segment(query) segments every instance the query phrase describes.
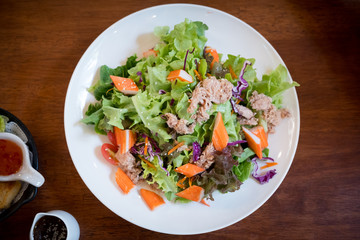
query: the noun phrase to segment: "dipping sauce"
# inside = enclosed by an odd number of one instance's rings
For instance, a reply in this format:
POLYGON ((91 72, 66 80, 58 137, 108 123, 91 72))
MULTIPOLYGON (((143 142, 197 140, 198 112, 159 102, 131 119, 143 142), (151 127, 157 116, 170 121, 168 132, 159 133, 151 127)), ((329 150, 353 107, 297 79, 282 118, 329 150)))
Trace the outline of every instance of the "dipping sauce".
POLYGON ((34 240, 45 240, 49 239, 54 240, 62 240, 62 239, 66 240, 67 236, 67 229, 64 222, 59 218, 54 216, 42 216, 36 223, 33 230, 33 234, 34 240))
POLYGON ((19 171, 22 165, 23 161, 23 156, 21 148, 15 143, 11 141, 2 139, 1 141, 0 139, 0 175, 10 175, 19 171))

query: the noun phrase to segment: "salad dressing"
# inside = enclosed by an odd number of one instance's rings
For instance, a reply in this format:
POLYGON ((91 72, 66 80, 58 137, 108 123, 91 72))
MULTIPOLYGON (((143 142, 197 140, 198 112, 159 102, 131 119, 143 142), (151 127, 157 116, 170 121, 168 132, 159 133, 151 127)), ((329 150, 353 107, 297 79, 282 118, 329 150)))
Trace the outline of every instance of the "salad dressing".
POLYGON ((11 141, 7 140, 0 140, 0 175, 4 175, 5 176, 13 174, 18 172, 20 169, 23 163, 23 154, 21 148, 15 143, 11 141))

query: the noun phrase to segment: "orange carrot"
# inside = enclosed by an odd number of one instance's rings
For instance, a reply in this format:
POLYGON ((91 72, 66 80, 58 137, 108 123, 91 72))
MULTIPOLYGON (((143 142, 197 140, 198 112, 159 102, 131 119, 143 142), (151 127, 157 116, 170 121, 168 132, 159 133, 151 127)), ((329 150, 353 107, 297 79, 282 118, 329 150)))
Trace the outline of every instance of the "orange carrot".
POLYGON ((209 207, 211 206, 207 203, 206 202, 204 198, 199 202, 201 203, 209 207))
POLYGON ((156 167, 150 162, 144 158, 140 156, 137 156, 149 166, 154 169, 156 169, 156 167))
POLYGON ((193 79, 191 75, 189 74, 184 70, 180 69, 181 70, 175 70, 170 72, 167 78, 169 80, 173 80, 178 79, 185 82, 192 83, 193 81, 193 79))
POLYGON ((267 164, 259 168, 262 169, 263 169, 277 165, 279 163, 273 162, 267 162, 269 163, 265 163, 267 164))
POLYGON ((195 68, 194 71, 194 72, 197 78, 201 81, 203 80, 201 76, 195 68))
POLYGON ((136 140, 136 133, 135 133, 130 130, 123 130, 117 127, 114 127, 114 131, 117 145, 119 146, 121 155, 122 154, 125 153, 130 150, 133 145, 135 144, 136 140))
POLYGON ((230 64, 229 69, 230 73, 233 79, 237 79, 238 78, 236 74, 230 64))
POLYGON ((222 119, 222 116, 220 112, 218 112, 216 117, 215 122, 212 138, 212 140, 214 147, 217 151, 221 151, 226 147, 228 143, 229 137, 228 135, 222 119))
POLYGON ((147 155, 148 143, 148 137, 146 137, 145 140, 144 155, 147 155))
POLYGON ((177 149, 185 144, 185 142, 181 142, 179 143, 171 149, 168 151, 168 155, 169 155, 177 149))
POLYGON ((184 182, 187 178, 186 175, 185 177, 179 180, 176 185, 181 188, 184 189, 185 187, 184 182))
POLYGON ((113 82, 115 87, 121 92, 126 95, 135 95, 138 91, 139 90, 137 86, 133 80, 129 78, 125 78, 117 76, 110 75, 110 77, 113 82))
POLYGON ((216 49, 210 48, 212 47, 207 46, 205 49, 205 53, 208 54, 210 54, 213 58, 213 59, 210 65, 210 68, 212 68, 215 62, 219 62, 219 57, 217 52, 216 49))
POLYGON ((262 159, 262 150, 261 139, 258 137, 248 129, 244 127, 241 129, 243 129, 245 136, 246 139, 249 146, 255 153, 258 157, 258 158, 262 159))
POLYGON ((197 165, 191 163, 187 163, 187 164, 181 166, 175 169, 175 171, 184 175, 188 177, 190 177, 195 176, 195 175, 205 171, 205 169, 197 166, 197 165))
POLYGON ((150 49, 147 51, 143 52, 143 55, 145 58, 151 56, 155 56, 156 58, 157 54, 158 51, 153 50, 155 49, 150 49))
POLYGON ((204 189, 198 186, 194 185, 192 185, 186 189, 176 194, 177 196, 190 200, 194 201, 199 202, 201 201, 204 195, 204 189))
POLYGON ((253 133, 253 134, 260 138, 261 142, 261 148, 263 149, 269 146, 268 145, 267 135, 263 127, 264 126, 258 125, 260 126, 257 126, 249 130, 253 133))
POLYGON ((118 168, 116 174, 115 173, 115 178, 116 182, 121 189, 125 194, 128 194, 129 192, 135 185, 132 181, 121 169, 122 168, 118 168))
POLYGON ((155 193, 155 192, 145 189, 140 189, 140 194, 142 198, 151 210, 153 210, 157 207, 163 204, 165 204, 165 202, 162 197, 155 193))

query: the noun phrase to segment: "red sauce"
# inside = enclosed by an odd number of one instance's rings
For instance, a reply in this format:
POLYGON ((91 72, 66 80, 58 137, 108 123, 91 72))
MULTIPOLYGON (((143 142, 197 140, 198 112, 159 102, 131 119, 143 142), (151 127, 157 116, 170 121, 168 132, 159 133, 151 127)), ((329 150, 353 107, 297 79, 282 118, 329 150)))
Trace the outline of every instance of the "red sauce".
POLYGON ((22 151, 20 147, 15 143, 11 141, 7 140, 0 140, 0 175, 10 175, 19 171, 22 165, 23 159, 22 151))

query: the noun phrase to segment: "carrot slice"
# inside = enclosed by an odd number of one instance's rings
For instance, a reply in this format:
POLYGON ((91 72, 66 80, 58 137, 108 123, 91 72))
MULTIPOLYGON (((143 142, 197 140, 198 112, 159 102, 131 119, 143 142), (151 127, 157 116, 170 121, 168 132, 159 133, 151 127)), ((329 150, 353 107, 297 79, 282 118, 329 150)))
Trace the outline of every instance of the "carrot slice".
POLYGON ((197 78, 201 81, 203 80, 201 76, 195 68, 194 71, 194 72, 197 78))
POLYGON ((210 54, 213 58, 213 59, 210 65, 210 68, 212 68, 215 62, 219 62, 219 56, 216 50, 217 49, 210 48, 212 47, 207 46, 205 49, 205 53, 208 54, 210 54))
POLYGON ((181 70, 175 70, 170 72, 167 78, 169 80, 173 80, 178 79, 185 82, 192 83, 193 81, 193 79, 191 75, 189 74, 184 70, 180 69, 181 70))
POLYGON ((184 189, 185 187, 184 182, 187 178, 186 175, 185 177, 179 180, 176 185, 181 188, 184 189))
POLYGON ((136 140, 136 133, 135 133, 130 130, 123 130, 117 127, 114 127, 114 131, 117 145, 119 146, 120 152, 121 154, 125 153, 130 150, 133 145, 135 144, 136 140))
POLYGON ((129 192, 135 185, 132 181, 121 169, 122 168, 118 168, 116 174, 115 173, 115 178, 116 182, 122 191, 126 194, 130 193, 129 192))
POLYGON ((230 73, 233 79, 237 79, 238 78, 231 65, 230 64, 229 69, 230 73))
POLYGON ((211 206, 207 203, 206 202, 204 198, 199 202, 201 203, 209 207, 211 206))
POLYGON ((135 95, 138 91, 139 90, 137 86, 133 80, 129 78, 120 77, 118 76, 110 75, 110 77, 113 82, 115 87, 121 92, 126 95, 135 95))
POLYGON ((279 163, 273 162, 267 162, 269 163, 265 163, 267 164, 259 168, 262 169, 263 169, 277 165, 279 163))
POLYGON ((204 193, 204 189, 198 186, 194 185, 192 185, 186 189, 176 194, 177 196, 190 200, 197 202, 199 202, 203 199, 204 193))
POLYGON ((220 112, 218 112, 216 117, 215 122, 212 138, 212 140, 214 147, 217 151, 221 151, 226 147, 228 143, 229 137, 226 130, 224 123, 222 119, 222 116, 220 112))
POLYGON ((169 155, 177 149, 185 144, 185 142, 181 142, 179 143, 171 149, 168 151, 168 155, 169 155))
POLYGON ((267 135, 263 127, 264 126, 258 125, 260 126, 257 126, 249 130, 253 133, 253 134, 260 138, 261 144, 261 148, 263 149, 269 146, 268 145, 267 135))
POLYGON ((191 177, 196 175, 197 174, 205 171, 205 169, 197 166, 197 165, 191 163, 187 163, 187 164, 181 166, 175 169, 175 171, 184 175, 187 177, 191 177))
POLYGON ((140 194, 142 198, 150 209, 153 210, 157 207, 163 204, 165 204, 165 202, 162 197, 155 193, 155 192, 145 189, 140 189, 140 194))
POLYGON ((245 136, 246 139, 250 148, 253 150, 258 157, 258 158, 262 159, 262 150, 261 139, 258 137, 248 129, 244 127, 241 129, 243 129, 245 136))
POLYGON ((157 54, 157 51, 153 50, 155 49, 150 49, 147 51, 143 52, 143 55, 145 58, 151 56, 155 56, 156 58, 157 54))
POLYGON ((141 156, 139 155, 137 156, 143 161, 150 167, 154 169, 156 169, 156 167, 150 162, 141 156))

